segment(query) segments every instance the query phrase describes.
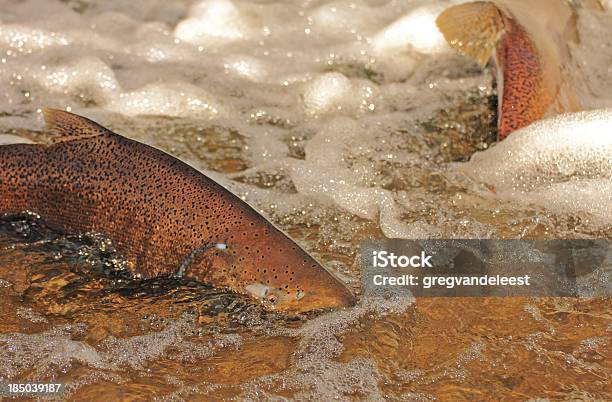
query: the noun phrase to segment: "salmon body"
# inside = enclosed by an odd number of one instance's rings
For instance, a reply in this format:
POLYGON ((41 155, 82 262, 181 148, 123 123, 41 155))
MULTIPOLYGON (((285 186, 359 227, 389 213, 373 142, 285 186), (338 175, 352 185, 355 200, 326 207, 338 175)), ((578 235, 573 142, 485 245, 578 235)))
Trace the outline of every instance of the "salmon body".
POLYGON ((514 131, 542 118, 565 112, 581 110, 571 76, 565 65, 569 59, 568 42, 578 41, 574 11, 567 2, 559 0, 514 0, 510 1, 498 0, 466 3, 448 8, 437 19, 437 25, 451 46, 463 53, 475 58, 483 68, 492 56, 497 64, 498 108, 498 140, 502 140, 514 131))
POLYGON ((45 115, 48 127, 58 133, 57 141, 52 145, 22 144, 0 146, 0 213, 19 213, 27 210, 37 213, 52 226, 71 233, 98 232, 111 239, 115 247, 132 264, 134 271, 144 277, 179 275, 252 295, 277 310, 296 312, 351 305, 354 301, 352 293, 305 251, 243 201, 206 176, 179 160, 157 149, 118 135, 83 117, 57 110, 46 110, 45 115))

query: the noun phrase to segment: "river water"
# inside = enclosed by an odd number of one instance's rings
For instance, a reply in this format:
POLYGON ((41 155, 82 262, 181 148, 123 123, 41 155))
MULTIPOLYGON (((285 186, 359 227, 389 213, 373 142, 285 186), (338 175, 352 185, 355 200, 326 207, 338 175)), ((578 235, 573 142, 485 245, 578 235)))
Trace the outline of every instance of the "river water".
MULTIPOLYGON (((43 140, 41 107, 57 107, 85 115, 123 135, 151 144, 184 160, 238 194, 294 238, 359 295, 360 289, 359 244, 370 238, 612 238, 612 136, 612 21, 612 8, 605 1, 602 10, 579 9, 576 23, 582 42, 570 45, 574 63, 566 67, 585 77, 583 89, 594 111, 543 121, 496 146, 496 93, 494 68, 482 69, 449 49, 433 24, 437 13, 453 2, 408 0, 316 1, 86 1, 0 0, 0 142, 43 140)), ((354 308, 296 320, 263 310, 246 298, 191 282, 164 279, 137 281, 115 274, 122 263, 103 237, 93 234, 58 233, 44 224, 44 217, 27 214, 0 219, 0 381, 64 382, 70 399, 160 398, 170 400, 223 398, 254 399, 482 400, 487 399, 610 399, 610 300, 561 298, 430 298, 383 301, 364 298, 354 308)))

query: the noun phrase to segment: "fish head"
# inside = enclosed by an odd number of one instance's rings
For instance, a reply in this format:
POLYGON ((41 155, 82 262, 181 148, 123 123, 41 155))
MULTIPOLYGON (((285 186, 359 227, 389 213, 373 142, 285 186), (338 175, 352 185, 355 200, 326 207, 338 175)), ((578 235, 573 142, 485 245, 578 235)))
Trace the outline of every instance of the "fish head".
MULTIPOLYGON (((348 307, 355 304, 354 297, 344 284, 298 245, 281 233, 277 233, 278 238, 276 242, 267 246, 262 250, 264 258, 259 257, 260 261, 251 266, 251 270, 256 274, 248 276, 245 288, 247 293, 278 311, 301 313, 324 309, 348 307)), ((257 261, 256 255, 253 261, 257 261)))
POLYGON ((233 290, 248 294, 273 310, 290 313, 302 313, 326 309, 347 307, 355 304, 355 298, 346 286, 285 234, 266 221, 262 223, 263 218, 258 216, 257 222, 248 222, 228 232, 207 263, 206 275, 204 279, 218 285, 225 285, 233 290))

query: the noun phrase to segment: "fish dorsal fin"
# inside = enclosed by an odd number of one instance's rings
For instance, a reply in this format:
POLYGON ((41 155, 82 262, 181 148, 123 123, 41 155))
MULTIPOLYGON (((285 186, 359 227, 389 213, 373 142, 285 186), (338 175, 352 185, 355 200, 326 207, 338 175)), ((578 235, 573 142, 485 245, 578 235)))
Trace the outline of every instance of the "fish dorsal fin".
POLYGON ((436 18, 436 23, 440 31, 450 45, 461 53, 474 58, 482 69, 491 57, 497 42, 506 29, 505 18, 500 9, 491 2, 479 1, 452 6, 446 9, 436 18))
POLYGON ((45 108, 43 112, 46 128, 54 134, 53 142, 62 142, 87 138, 94 137, 106 134, 112 134, 112 132, 95 122, 81 116, 61 110, 45 108))

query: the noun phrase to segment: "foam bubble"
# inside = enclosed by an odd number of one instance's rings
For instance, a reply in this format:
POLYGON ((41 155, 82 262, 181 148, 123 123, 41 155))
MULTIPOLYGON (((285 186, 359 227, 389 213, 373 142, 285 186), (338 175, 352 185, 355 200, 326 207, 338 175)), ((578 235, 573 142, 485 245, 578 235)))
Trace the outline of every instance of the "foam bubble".
POLYGON ((231 0, 204 0, 191 7, 189 14, 189 18, 180 22, 177 26, 174 33, 175 37, 181 40, 194 44, 206 45, 211 41, 230 41, 244 38, 247 32, 247 29, 238 9, 231 0))
POLYGON ((337 108, 342 106, 343 102, 346 102, 347 98, 352 92, 352 85, 350 80, 341 73, 326 73, 313 80, 307 87, 304 94, 304 102, 307 110, 313 113, 328 111, 332 111, 337 108))
POLYGON ((352 146, 359 147, 358 127, 354 120, 346 118, 337 118, 329 123, 328 127, 317 134, 306 146, 306 161, 294 161, 291 165, 291 175, 294 185, 300 193, 321 197, 329 197, 339 206, 359 216, 369 219, 375 219, 381 206, 393 203, 393 197, 389 191, 378 188, 369 188, 361 183, 359 177, 344 163, 344 155, 352 150, 352 146))
MULTIPOLYGON (((378 385, 382 377, 373 359, 360 357, 344 363, 333 360, 341 354, 343 347, 339 338, 368 314, 373 314, 380 317, 390 314, 402 313, 415 301, 409 297, 384 299, 379 298, 367 298, 362 300, 359 305, 352 309, 332 312, 322 315, 310 320, 298 329, 278 329, 279 335, 300 337, 298 348, 295 354, 295 366, 281 373, 262 377, 243 385, 244 394, 242 396, 248 398, 260 395, 263 385, 279 381, 282 389, 297 390, 296 399, 336 399, 357 394, 373 400, 384 399, 384 393, 378 385)), ((267 395, 268 400, 274 395, 267 395)))
POLYGON ((210 94, 198 87, 181 82, 167 82, 169 83, 149 84, 132 92, 123 92, 109 104, 109 109, 128 115, 140 115, 142 114, 175 116, 187 116, 216 117, 222 110, 212 98, 210 94))
POLYGON ((444 38, 437 28, 435 21, 439 13, 445 9, 439 5, 429 5, 417 8, 395 21, 390 25, 386 27, 373 38, 373 44, 376 51, 380 53, 391 52, 396 52, 408 46, 411 46, 418 51, 424 53, 438 53, 450 51, 444 38))
POLYGON ((310 13, 308 19, 309 26, 311 26, 313 31, 327 37, 331 36, 344 39, 350 38, 357 31, 366 30, 374 21, 376 14, 375 10, 366 4, 362 4, 358 5, 352 2, 344 0, 327 2, 319 6, 310 13), (369 14, 367 10, 371 11, 369 14))
MULTIPOLYGON (((32 369, 37 375, 52 374, 57 368, 66 370, 75 362, 103 370, 117 370, 124 366, 143 370, 145 363, 165 355, 171 347, 178 358, 193 361, 193 359, 213 356, 220 349, 239 346, 242 338, 236 334, 220 334, 206 344, 188 341, 186 338, 193 335, 194 319, 191 314, 183 314, 178 320, 168 323, 165 328, 158 332, 152 332, 125 338, 108 337, 100 345, 92 346, 83 341, 71 340, 72 335, 81 335, 87 328, 82 324, 73 326, 58 326, 44 332, 30 334, 16 333, 0 334, 0 376, 13 378, 32 369)), ((27 318, 33 320, 45 319, 28 312, 27 318)))
POLYGON ((73 93, 86 93, 86 96, 98 103, 104 104, 112 100, 120 91, 120 87, 113 71, 108 65, 97 58, 93 57, 85 57, 74 61, 68 64, 51 67, 40 68, 31 72, 32 76, 39 84, 47 89, 51 93, 58 93, 62 94, 73 93))
POLYGON ((70 340, 71 334, 80 332, 85 328, 77 326, 65 326, 52 329, 48 331, 36 334, 24 334, 20 333, 0 334, 0 359, 3 363, 0 367, 0 374, 9 378, 14 378, 20 374, 33 369, 36 374, 42 375, 56 367, 67 368, 74 362, 90 365, 97 368, 107 368, 108 364, 93 347, 83 342, 70 340))
POLYGON ((243 77, 256 81, 260 81, 267 77, 265 65, 259 60, 255 58, 246 56, 240 56, 231 56, 226 59, 224 66, 227 70, 243 77))
POLYGON ((612 109, 598 110, 560 115, 555 117, 537 122, 511 134, 507 139, 486 151, 474 155, 469 163, 458 168, 478 181, 494 186, 497 196, 523 202, 536 204, 555 211, 578 213, 587 213, 598 219, 608 222, 612 212, 612 194, 610 190, 612 184, 612 109))
POLYGON ((0 44, 10 47, 21 53, 31 53, 32 51, 42 49, 53 46, 62 46, 70 43, 69 38, 65 35, 61 35, 41 29, 34 29, 30 27, 17 24, 8 24, 4 25, 0 25, 0 44))
POLYGON ((111 336, 104 341, 100 348, 105 360, 115 365, 126 365, 136 369, 142 369, 145 363, 164 355, 170 347, 177 350, 183 358, 193 359, 213 356, 217 349, 239 345, 241 340, 240 336, 236 334, 219 335, 206 346, 189 341, 184 338, 193 332, 194 324, 193 317, 185 313, 179 320, 170 323, 161 331, 120 339, 111 336))

